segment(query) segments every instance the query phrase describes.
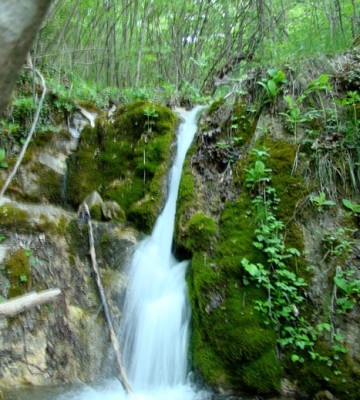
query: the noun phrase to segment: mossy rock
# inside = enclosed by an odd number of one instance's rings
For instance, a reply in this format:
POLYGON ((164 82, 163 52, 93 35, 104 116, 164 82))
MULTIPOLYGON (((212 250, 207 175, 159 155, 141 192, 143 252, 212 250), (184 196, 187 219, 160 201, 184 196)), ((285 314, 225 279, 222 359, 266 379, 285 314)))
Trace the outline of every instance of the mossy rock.
POLYGON ((36 167, 37 181, 38 188, 36 194, 38 197, 47 199, 52 204, 62 205, 64 201, 63 188, 63 176, 59 174, 51 169, 39 163, 36 163, 36 167))
POLYGON ((86 127, 83 131, 78 150, 72 158, 69 167, 68 197, 73 206, 78 206, 86 195, 95 190, 99 192, 103 199, 116 201, 124 211, 127 219, 135 224, 138 228, 146 231, 150 230, 160 210, 164 194, 163 188, 170 163, 170 148, 173 141, 177 119, 170 109, 157 104, 143 101, 139 101, 119 107, 114 114, 115 123, 112 125, 102 118, 97 119, 95 128, 86 127))
POLYGON ((240 385, 243 385, 243 388, 254 393, 269 394, 278 392, 280 389, 280 381, 284 374, 280 363, 275 354, 274 350, 269 350, 261 355, 261 357, 250 362, 240 366, 237 370, 236 376, 240 377, 240 385))
POLYGON ((221 98, 217 100, 211 103, 211 104, 207 111, 207 115, 210 116, 215 112, 222 106, 225 104, 225 99, 223 98, 221 98))
POLYGON ((200 212, 192 216, 187 225, 187 233, 186 246, 188 250, 195 251, 204 251, 209 250, 211 246, 215 239, 217 231, 217 226, 215 221, 211 217, 207 216, 202 212, 200 212))
POLYGON ((249 145, 250 142, 255 132, 257 124, 259 117, 259 113, 248 112, 246 101, 240 101, 235 104, 234 109, 233 118, 231 123, 237 125, 235 136, 239 138, 236 145, 240 146, 249 145))
MULTIPOLYGON (((309 356, 305 355, 305 362, 301 364, 293 365, 289 368, 290 374, 294 375, 298 379, 301 392, 313 395, 317 392, 323 390, 328 390, 339 399, 356 400, 359 398, 360 388, 360 372, 346 354, 342 354, 330 367, 325 361, 316 360, 312 360, 309 356)), ((331 357, 333 351, 327 343, 319 341, 316 345, 315 350, 319 353, 325 356, 331 357)))
POLYGON ((183 168, 182 174, 180 182, 179 189, 176 206, 175 227, 175 240, 177 246, 185 248, 186 234, 186 225, 188 222, 189 216, 191 212, 191 208, 194 206, 195 198, 195 181, 192 170, 191 166, 190 161, 192 155, 196 149, 195 143, 193 144, 188 151, 187 156, 184 163, 183 168))
POLYGON ((11 255, 11 257, 5 262, 5 266, 7 273, 9 277, 9 285, 8 298, 12 298, 27 293, 31 287, 30 265, 26 254, 24 249, 19 249, 11 255))
POLYGON ((5 204, 0 207, 0 222, 1 220, 0 231, 2 232, 11 231, 15 231, 23 233, 30 232, 33 228, 32 224, 29 221, 29 214, 25 211, 18 208, 14 207, 10 204, 5 204))
POLYGON ((89 212, 90 211, 91 218, 95 220, 100 221, 102 220, 102 208, 101 204, 95 204, 90 208, 89 212))
MULTIPOLYGON (((245 188, 245 169, 254 161, 251 154, 239 167, 237 184, 244 188, 236 201, 226 203, 217 229, 219 236, 213 246, 213 257, 205 245, 194 254, 188 277, 190 298, 193 306, 193 329, 192 346, 194 365, 208 383, 215 385, 229 385, 236 390, 244 390, 256 393, 269 394, 278 392, 281 380, 285 375, 285 370, 276 355, 278 333, 275 326, 267 325, 263 314, 255 310, 256 301, 266 301, 267 293, 252 282, 244 282, 245 272, 241 266, 241 260, 245 257, 251 262, 266 264, 266 256, 253 245, 256 222, 251 212, 253 194, 245 188)), ((294 214, 298 202, 308 194, 301 177, 297 175, 292 176, 291 172, 296 149, 288 142, 268 140, 259 140, 255 147, 266 145, 269 155, 265 165, 274 171, 272 184, 281 200, 278 211, 278 217, 286 223, 286 245, 303 251, 304 245, 302 231, 295 221, 294 214)), ((194 199, 191 172, 186 170, 185 174, 183 194, 184 213, 194 199)), ((303 259, 289 262, 289 270, 305 270, 306 262, 303 259)), ((182 215, 177 217, 181 221, 182 215)))
POLYGON ((254 385, 258 385, 260 393, 273 393, 279 388, 282 371, 279 360, 274 356, 277 335, 273 328, 265 325, 263 315, 254 309, 256 300, 265 300, 267 295, 263 290, 252 286, 244 287, 242 281, 241 258, 246 257, 259 261, 263 258, 260 251, 253 246, 253 238, 254 222, 247 214, 251 200, 246 192, 243 192, 236 203, 227 203, 220 222, 220 236, 215 247, 215 258, 204 252, 196 252, 193 257, 188 277, 190 298, 193 306, 193 316, 194 322, 192 344, 194 355, 194 364, 208 383, 215 385, 231 385, 239 390, 245 387, 249 390, 254 390, 254 385), (256 365, 259 371, 256 375, 250 365, 256 365), (273 363, 273 375, 269 369, 270 358, 273 363), (245 370, 249 364, 249 369, 245 370))

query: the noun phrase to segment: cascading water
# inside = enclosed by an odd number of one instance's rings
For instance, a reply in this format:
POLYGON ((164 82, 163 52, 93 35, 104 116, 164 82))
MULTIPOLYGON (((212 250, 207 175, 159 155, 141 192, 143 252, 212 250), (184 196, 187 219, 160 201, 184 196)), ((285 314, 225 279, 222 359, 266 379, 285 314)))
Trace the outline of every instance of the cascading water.
POLYGON ((187 378, 187 354, 190 316, 191 312, 187 295, 185 276, 187 261, 178 262, 171 252, 177 199, 183 163, 188 149, 192 141, 197 128, 197 115, 201 107, 196 107, 192 111, 183 114, 184 121, 179 128, 177 151, 175 161, 170 173, 170 184, 168 197, 163 211, 156 222, 152 235, 141 242, 134 255, 129 269, 129 280, 120 335, 125 366, 134 393, 127 397, 118 382, 108 382, 105 387, 95 389, 87 388, 71 396, 67 394, 66 399, 87 400, 137 399, 146 400, 198 400, 207 398, 206 393, 195 391, 187 378))
POLYGON ((186 116, 184 124, 180 125, 176 158, 170 174, 170 181, 169 194, 164 210, 157 220, 152 235, 142 242, 135 253, 131 264, 129 282, 124 313, 125 317, 120 336, 125 337, 123 349, 124 362, 134 391, 163 386, 172 386, 185 383, 187 371, 187 353, 190 312, 187 296, 187 288, 185 278, 187 262, 178 262, 171 253, 171 249, 178 191, 184 159, 196 131, 196 115, 199 108, 195 108, 186 116))

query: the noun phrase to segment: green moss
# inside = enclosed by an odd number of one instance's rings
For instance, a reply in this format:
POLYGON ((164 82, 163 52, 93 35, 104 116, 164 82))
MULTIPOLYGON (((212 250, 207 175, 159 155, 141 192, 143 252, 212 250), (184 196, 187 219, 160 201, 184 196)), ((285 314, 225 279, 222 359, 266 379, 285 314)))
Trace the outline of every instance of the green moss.
MULTIPOLYGON (((326 361, 314 360, 307 357, 304 363, 295 367, 289 368, 290 373, 298 378, 300 390, 305 393, 314 394, 318 391, 323 390, 328 390, 338 398, 352 400, 357 400, 360 392, 360 374, 359 370, 355 368, 348 356, 344 355, 331 366, 327 365, 326 361), (333 372, 340 371, 338 375, 333 372)), ((322 342, 318 342, 316 346, 316 351, 324 355, 331 357, 332 351, 327 343, 322 342)))
POLYGON ((76 207, 86 195, 94 190, 98 191, 105 200, 115 200, 125 212, 127 219, 135 223, 139 229, 150 230, 160 209, 163 198, 163 187, 170 161, 169 150, 174 136, 176 117, 168 108, 148 102, 140 101, 119 107, 114 114, 114 125, 110 125, 107 121, 98 117, 95 128, 86 127, 83 132, 78 151, 70 162, 69 171, 69 199, 76 207), (154 110, 157 116, 152 118, 151 133, 147 129, 148 120, 145 114, 147 108, 154 110))
POLYGON ((111 240, 109 234, 105 233, 106 234, 103 234, 100 241, 100 245, 102 249, 102 250, 106 250, 107 247, 111 244, 111 240))
POLYGON ((226 99, 222 98, 218 100, 211 103, 211 104, 207 111, 207 115, 211 116, 212 114, 218 110, 221 106, 225 104, 225 100, 226 99))
POLYGON ((62 176, 51 169, 37 162, 34 166, 36 173, 38 177, 37 180, 38 187, 37 194, 40 198, 45 198, 51 203, 60 205, 63 203, 62 188, 63 183, 62 180, 62 176))
POLYGON ((36 223, 36 227, 38 231, 43 232, 54 234, 58 233, 57 232, 57 226, 55 222, 49 220, 45 215, 41 215, 40 218, 40 222, 36 223))
POLYGON ((68 223, 66 231, 66 239, 69 245, 69 259, 71 263, 73 263, 76 255, 79 255, 80 258, 83 259, 87 257, 89 252, 88 226, 84 223, 80 225, 77 220, 73 220, 68 223))
POLYGON ((102 215, 101 204, 95 204, 90 208, 90 212, 91 218, 95 220, 100 221, 102 220, 102 215))
MULTIPOLYGON (((282 374, 280 363, 274 355, 277 335, 273 329, 263 324, 263 315, 254 309, 256 300, 265 300, 267 295, 259 288, 252 286, 244 287, 242 281, 241 258, 246 257, 261 263, 263 256, 252 244, 254 222, 247 214, 251 200, 245 191, 236 202, 226 204, 220 223, 220 234, 215 251, 215 257, 211 257, 205 246, 202 253, 196 252, 193 257, 188 279, 190 297, 193 307, 193 316, 194 322, 192 344, 194 355, 194 365, 201 373, 206 381, 211 384, 230 384, 240 389, 256 390, 260 393, 272 393, 279 387, 282 374), (269 364, 272 363, 272 374, 269 364), (255 366, 258 372, 254 372, 255 366)), ((212 225, 211 233, 215 233, 212 225)), ((197 240, 203 240, 200 236, 197 240)))
POLYGON ((205 251, 209 249, 214 241, 215 240, 217 228, 216 223, 211 217, 207 216, 202 212, 200 212, 192 216, 187 225, 187 229, 186 230, 187 234, 186 245, 187 249, 193 251, 205 251))
POLYGON ((62 236, 65 235, 68 222, 66 218, 67 217, 61 216, 59 221, 57 227, 58 234, 62 236))
POLYGON ((53 139, 54 135, 54 133, 50 131, 47 131, 43 132, 39 132, 34 136, 32 146, 39 149, 44 147, 53 139))
POLYGON ((249 144, 253 136, 258 122, 259 115, 257 112, 256 114, 252 113, 247 110, 247 105, 245 101, 242 101, 235 104, 234 108, 234 112, 231 124, 237 124, 236 133, 235 131, 234 136, 238 137, 243 139, 237 141, 237 145, 241 145, 241 146, 249 144))
POLYGON ((193 205, 195 198, 195 182, 190 163, 191 153, 195 152, 194 151, 195 147, 196 146, 192 145, 188 152, 188 154, 184 164, 180 183, 176 207, 175 228, 175 239, 178 247, 179 246, 185 247, 186 233, 186 225, 188 221, 187 218, 188 211, 193 205))
POLYGON ((258 393, 267 394, 279 392, 280 386, 280 381, 283 375, 283 370, 278 359, 276 358, 274 350, 270 350, 265 353, 263 353, 261 357, 239 367, 237 371, 237 376, 241 377, 240 381, 247 390, 258 393))
POLYGON ((1 231, 15 231, 23 233, 30 232, 33 228, 29 221, 29 214, 25 211, 12 206, 10 202, 10 204, 6 204, 0 207, 0 211, 1 231))
POLYGON ((90 112, 95 112, 100 113, 101 111, 101 110, 94 102, 90 101, 78 101, 78 105, 86 110, 90 112))
MULTIPOLYGON (((247 190, 243 190, 238 199, 234 202, 225 204, 218 229, 220 234, 214 246, 213 258, 206 245, 200 250, 204 252, 194 254, 188 279, 190 296, 193 307, 194 328, 192 342, 192 349, 194 353, 194 364, 209 384, 230 384, 239 390, 246 390, 265 394, 276 393, 279 389, 281 379, 284 375, 284 370, 276 356, 277 333, 274 327, 264 324, 264 317, 254 308, 257 300, 265 301, 268 295, 253 283, 243 286, 244 273, 240 262, 244 256, 251 261, 266 264, 266 256, 253 245, 256 222, 249 211, 252 207, 252 196, 247 190)), ((294 147, 285 142, 278 142, 267 140, 265 144, 269 151, 270 156, 265 164, 274 170, 272 184, 280 197, 279 216, 286 224, 286 244, 290 247, 295 247, 302 251, 304 246, 302 233, 293 215, 298 202, 307 194, 301 177, 290 175, 295 154, 294 147)), ((193 185, 190 171, 188 171, 189 182, 185 186, 183 204, 193 202, 193 185)), ((303 259, 290 261, 289 269, 305 271, 306 264, 303 259)), ((244 187, 245 173, 241 173, 237 183, 244 187)), ((241 168, 245 168, 254 160, 250 155, 241 168)), ((184 218, 188 204, 183 209, 183 215, 177 218, 184 218)))
POLYGON ((28 292, 31 286, 30 265, 24 249, 19 249, 11 255, 11 256, 5 263, 5 267, 9 276, 9 282, 10 284, 8 294, 8 298, 12 298, 24 294, 28 292))

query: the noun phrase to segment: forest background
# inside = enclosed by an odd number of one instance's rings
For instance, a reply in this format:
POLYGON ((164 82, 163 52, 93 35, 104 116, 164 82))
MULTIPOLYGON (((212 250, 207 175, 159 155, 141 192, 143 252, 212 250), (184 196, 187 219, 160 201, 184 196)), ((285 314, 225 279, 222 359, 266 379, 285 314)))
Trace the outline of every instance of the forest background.
POLYGON ((136 0, 113 1, 109 0, 58 0, 53 2, 47 18, 37 36, 32 53, 33 64, 51 77, 53 86, 63 85, 89 100, 104 101, 113 95, 129 100, 133 97, 160 97, 170 102, 180 94, 200 102, 204 95, 213 94, 219 86, 226 92, 233 79, 241 79, 247 71, 260 65, 266 67, 282 66, 287 63, 295 67, 298 61, 311 56, 328 55, 344 50, 359 36, 359 1, 355 0, 136 0))

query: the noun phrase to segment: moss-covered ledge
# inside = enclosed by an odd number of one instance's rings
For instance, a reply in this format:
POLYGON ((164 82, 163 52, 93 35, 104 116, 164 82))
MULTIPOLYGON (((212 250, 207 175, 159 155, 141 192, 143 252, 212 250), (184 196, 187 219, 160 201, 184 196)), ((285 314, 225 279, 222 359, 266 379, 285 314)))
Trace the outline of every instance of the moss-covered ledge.
POLYGON ((138 229, 146 232, 150 231, 161 208, 165 194, 165 183, 171 160, 171 147, 174 138, 177 121, 176 115, 167 107, 145 101, 139 101, 119 107, 116 111, 113 124, 101 116, 96 122, 96 126, 92 129, 88 125, 83 131, 78 150, 73 156, 69 166, 68 197, 73 206, 78 206, 88 194, 96 189, 104 199, 116 201, 125 213, 127 220, 135 224, 138 229))

